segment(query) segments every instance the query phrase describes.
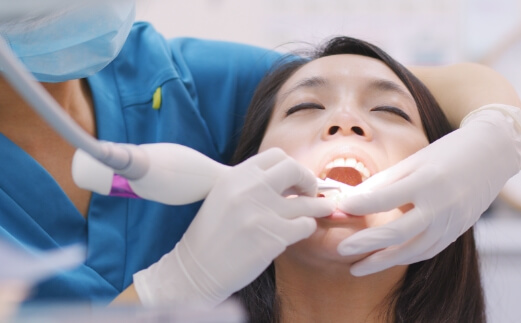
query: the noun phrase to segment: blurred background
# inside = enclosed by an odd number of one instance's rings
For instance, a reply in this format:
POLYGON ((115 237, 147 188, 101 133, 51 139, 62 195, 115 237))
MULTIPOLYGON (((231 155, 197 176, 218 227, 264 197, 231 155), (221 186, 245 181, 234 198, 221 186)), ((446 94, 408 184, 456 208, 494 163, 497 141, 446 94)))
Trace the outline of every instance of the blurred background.
MULTIPOLYGON (((342 34, 361 38, 376 44, 406 65, 436 65, 470 61, 486 64, 504 75, 521 95, 521 1, 515 0, 252 0, 193 0, 189 1, 173 0, 140 0, 138 4, 138 19, 152 22, 159 31, 167 37, 187 36, 234 41, 285 51, 304 47, 303 43, 317 44, 329 37, 342 34)), ((519 322, 521 317, 521 274, 521 175, 508 183, 501 195, 476 225, 476 234, 482 260, 482 268, 490 322, 519 322)))
POLYGON ((521 1, 517 0, 288 0, 195 0, 191 1, 171 0, 140 0, 138 4, 138 19, 152 22, 166 37, 188 36, 235 41, 275 49, 286 50, 288 42, 303 42, 315 44, 329 37, 342 34, 360 38, 377 44, 404 64, 436 65, 464 61, 482 62, 493 67, 502 73, 521 91, 521 34, 521 1))

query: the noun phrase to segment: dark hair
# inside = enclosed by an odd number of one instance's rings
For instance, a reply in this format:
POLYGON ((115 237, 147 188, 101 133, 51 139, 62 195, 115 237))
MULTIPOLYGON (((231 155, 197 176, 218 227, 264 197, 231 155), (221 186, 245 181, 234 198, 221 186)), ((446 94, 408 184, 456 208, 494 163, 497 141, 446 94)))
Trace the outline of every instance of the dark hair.
MULTIPOLYGON (((406 273, 400 284, 389 294, 389 303, 393 308, 384 313, 388 321, 395 322, 486 322, 484 300, 479 269, 477 252, 472 227, 439 254, 428 260, 409 265, 406 273)), ((451 128, 445 116, 430 92, 414 75, 379 48, 366 42, 348 37, 336 37, 328 42, 308 58, 293 58, 282 60, 260 83, 252 99, 238 146, 232 161, 236 164, 256 154, 263 138, 273 110, 277 94, 284 83, 298 70, 312 60, 328 56, 343 54, 354 54, 374 58, 383 62, 400 78, 415 99, 426 136, 431 143, 450 132, 451 128)), ((235 294, 244 305, 250 316, 250 322, 279 322, 279 302, 276 290, 274 265, 272 265, 253 282, 235 294)))

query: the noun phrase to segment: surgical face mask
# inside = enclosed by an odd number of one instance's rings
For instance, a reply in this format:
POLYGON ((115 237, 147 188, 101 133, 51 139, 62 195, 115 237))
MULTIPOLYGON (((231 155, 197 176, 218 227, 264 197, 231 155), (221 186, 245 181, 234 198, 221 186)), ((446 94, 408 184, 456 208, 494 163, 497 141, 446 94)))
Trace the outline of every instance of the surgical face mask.
POLYGON ((5 38, 13 51, 39 81, 53 83, 82 78, 89 76, 99 71, 109 64, 119 53, 127 38, 135 17, 135 0, 106 0, 103 1, 82 2, 59 12, 43 17, 30 17, 19 18, 15 21, 0 21, 0 35, 5 38))

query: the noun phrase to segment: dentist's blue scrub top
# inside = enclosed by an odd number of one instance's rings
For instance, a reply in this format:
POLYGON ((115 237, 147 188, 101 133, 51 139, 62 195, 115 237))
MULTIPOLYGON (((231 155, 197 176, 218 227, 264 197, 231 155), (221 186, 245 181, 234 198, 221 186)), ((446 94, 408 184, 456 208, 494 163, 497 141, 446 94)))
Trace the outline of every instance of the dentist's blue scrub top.
MULTIPOLYGON (((257 84, 279 55, 269 51, 244 45, 184 38, 167 41, 147 23, 136 23, 121 53, 108 67, 88 79, 94 100, 98 137, 103 140, 137 144, 160 142, 172 142, 192 147, 220 162, 226 162, 232 155, 247 107, 257 84)), ((80 243, 87 247, 87 260, 80 268, 62 274, 39 285, 34 294, 34 300, 85 301, 109 301, 131 284, 133 274, 157 261, 164 254, 170 251, 181 237, 200 207, 200 203, 183 206, 169 206, 147 201, 92 195, 87 221, 78 211, 52 177, 30 156, 0 133, 0 237, 18 245, 45 250, 80 243)))

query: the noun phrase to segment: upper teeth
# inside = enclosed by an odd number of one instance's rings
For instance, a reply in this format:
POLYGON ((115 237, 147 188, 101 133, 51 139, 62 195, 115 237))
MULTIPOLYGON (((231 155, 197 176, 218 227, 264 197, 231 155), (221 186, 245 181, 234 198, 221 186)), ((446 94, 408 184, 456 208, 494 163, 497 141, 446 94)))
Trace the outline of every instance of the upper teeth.
POLYGON ((324 175, 321 177, 323 177, 327 176, 327 172, 331 169, 335 167, 349 167, 354 168, 358 171, 359 171, 362 176, 362 180, 364 180, 370 177, 370 172, 362 162, 358 161, 354 158, 338 158, 328 163, 325 168, 321 175, 324 175))

